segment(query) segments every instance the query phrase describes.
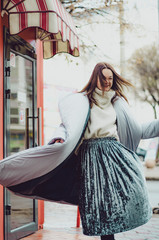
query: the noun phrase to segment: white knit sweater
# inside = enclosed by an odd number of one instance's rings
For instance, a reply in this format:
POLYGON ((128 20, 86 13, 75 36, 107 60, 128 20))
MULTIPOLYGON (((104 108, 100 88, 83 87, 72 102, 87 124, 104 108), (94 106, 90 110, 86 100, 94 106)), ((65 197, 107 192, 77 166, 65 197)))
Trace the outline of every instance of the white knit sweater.
POLYGON ((116 94, 113 90, 107 91, 104 92, 104 95, 102 95, 102 90, 96 88, 93 94, 93 96, 97 102, 98 104, 99 105, 93 104, 93 105, 91 109, 90 116, 86 130, 84 135, 84 139, 96 138, 107 137, 115 137, 117 140, 118 138, 116 122, 116 115, 115 111, 111 102, 112 97, 116 94))

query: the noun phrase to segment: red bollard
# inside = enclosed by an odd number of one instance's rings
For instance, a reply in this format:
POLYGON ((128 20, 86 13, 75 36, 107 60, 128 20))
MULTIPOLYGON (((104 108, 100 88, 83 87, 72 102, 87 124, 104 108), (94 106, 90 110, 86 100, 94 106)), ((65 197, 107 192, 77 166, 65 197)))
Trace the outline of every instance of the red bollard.
POLYGON ((77 218, 76 227, 79 228, 80 226, 80 216, 79 207, 77 207, 77 218))

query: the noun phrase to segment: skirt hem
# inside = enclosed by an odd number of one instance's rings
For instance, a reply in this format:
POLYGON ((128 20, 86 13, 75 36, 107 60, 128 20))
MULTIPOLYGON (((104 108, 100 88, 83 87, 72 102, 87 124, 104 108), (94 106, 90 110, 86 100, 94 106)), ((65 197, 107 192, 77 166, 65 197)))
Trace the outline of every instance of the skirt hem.
POLYGON ((124 229, 120 231, 107 231, 95 234, 91 233, 93 234, 87 233, 84 231, 83 232, 84 235, 91 236, 97 236, 108 235, 120 233, 132 230, 145 224, 151 219, 152 215, 144 221, 139 225, 140 224, 137 224, 128 228, 124 229))

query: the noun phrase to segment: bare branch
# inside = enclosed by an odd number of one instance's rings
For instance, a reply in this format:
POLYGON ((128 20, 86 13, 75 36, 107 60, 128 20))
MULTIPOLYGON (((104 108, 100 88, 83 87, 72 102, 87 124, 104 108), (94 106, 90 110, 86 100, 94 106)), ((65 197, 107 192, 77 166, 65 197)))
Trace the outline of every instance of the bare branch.
POLYGON ((154 44, 150 45, 152 46, 146 46, 142 48, 135 51, 130 60, 129 63, 130 68, 134 74, 134 76, 139 78, 140 79, 138 83, 138 89, 140 92, 140 99, 141 99, 149 103, 153 108, 154 109, 156 105, 159 105, 159 47, 154 44))

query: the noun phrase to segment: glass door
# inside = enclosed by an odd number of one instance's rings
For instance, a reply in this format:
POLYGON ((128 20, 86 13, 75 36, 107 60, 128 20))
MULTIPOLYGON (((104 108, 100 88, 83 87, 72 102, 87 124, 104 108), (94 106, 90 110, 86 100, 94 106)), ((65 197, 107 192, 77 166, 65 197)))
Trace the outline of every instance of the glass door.
MULTIPOLYGON (((21 44, 17 38, 12 38, 6 33, 5 61, 4 102, 4 135, 5 157, 28 148, 36 146, 37 131, 36 92, 36 78, 35 73, 36 63, 36 59, 28 55, 26 50, 26 46, 21 44), (17 46, 21 46, 18 49, 17 46)), ((17 196, 5 189, 5 240, 12 240, 19 239, 34 232, 38 228, 37 209, 37 201, 30 199, 17 196)))

